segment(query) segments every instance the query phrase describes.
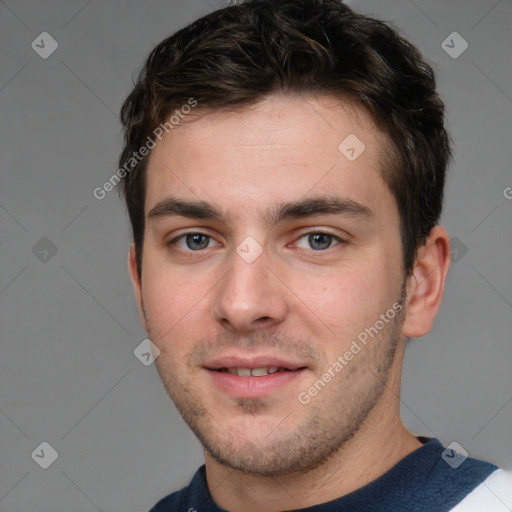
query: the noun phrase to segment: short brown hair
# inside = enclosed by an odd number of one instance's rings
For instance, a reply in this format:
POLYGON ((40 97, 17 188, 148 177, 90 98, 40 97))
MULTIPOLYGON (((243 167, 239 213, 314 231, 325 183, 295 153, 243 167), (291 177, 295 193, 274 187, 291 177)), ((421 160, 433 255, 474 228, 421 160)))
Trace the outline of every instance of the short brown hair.
MULTIPOLYGON (((275 92, 330 95, 352 101, 366 110, 380 130, 387 135, 391 143, 389 169, 383 176, 396 201, 400 217, 400 229, 403 248, 403 265, 407 275, 412 270, 419 245, 423 244, 441 215, 446 168, 450 159, 450 142, 444 126, 444 106, 437 93, 433 70, 423 59, 418 50, 386 23, 355 12, 338 0, 249 0, 218 10, 199 19, 158 44, 150 55, 134 87, 121 108, 121 119, 125 133, 125 145, 118 163, 121 169, 173 110, 185 104, 193 97, 200 109, 235 109, 254 104, 275 92)), ((141 273, 145 221, 144 214, 148 154, 127 173, 120 186, 130 217, 139 273, 141 273)))

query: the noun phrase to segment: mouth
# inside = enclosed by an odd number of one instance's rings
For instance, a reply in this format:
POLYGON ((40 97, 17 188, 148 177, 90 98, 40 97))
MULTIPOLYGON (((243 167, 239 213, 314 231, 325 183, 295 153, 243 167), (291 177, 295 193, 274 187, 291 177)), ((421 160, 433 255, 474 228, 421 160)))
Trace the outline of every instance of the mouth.
POLYGON ((209 363, 204 368, 208 372, 214 388, 224 394, 234 398, 262 398, 281 394, 287 391, 291 392, 292 382, 297 384, 298 380, 307 369, 307 367, 293 362, 289 362, 274 358, 263 357, 249 359, 233 358, 223 358, 209 363))
POLYGON ((222 368, 213 371, 226 372, 232 375, 236 375, 240 377, 262 377, 281 372, 297 371, 281 367, 271 366, 273 367, 247 368, 240 368, 234 367, 226 368, 222 368))

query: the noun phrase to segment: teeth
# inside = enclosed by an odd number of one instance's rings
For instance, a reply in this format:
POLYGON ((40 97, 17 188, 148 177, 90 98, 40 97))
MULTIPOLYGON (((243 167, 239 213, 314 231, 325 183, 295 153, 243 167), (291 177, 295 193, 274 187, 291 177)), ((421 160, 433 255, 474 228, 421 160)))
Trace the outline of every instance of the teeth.
POLYGON ((250 371, 251 376, 264 376, 269 374, 267 373, 269 373, 267 368, 255 368, 250 371))
POLYGON ((253 376, 257 377, 264 376, 278 372, 279 370, 283 371, 285 370, 278 367, 263 367, 261 368, 252 368, 254 369, 246 368, 228 368, 224 370, 233 375, 242 376, 246 377, 253 376))

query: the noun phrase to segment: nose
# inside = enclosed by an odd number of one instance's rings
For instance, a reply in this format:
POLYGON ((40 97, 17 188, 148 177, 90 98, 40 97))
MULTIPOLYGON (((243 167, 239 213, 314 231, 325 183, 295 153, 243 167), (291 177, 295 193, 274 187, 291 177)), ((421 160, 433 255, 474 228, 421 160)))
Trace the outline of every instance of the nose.
POLYGON ((234 252, 230 257, 227 271, 218 286, 214 306, 214 318, 226 328, 241 332, 245 332, 274 327, 285 319, 289 309, 289 300, 286 294, 287 289, 279 278, 277 269, 271 269, 265 250, 256 260, 249 263, 242 258, 238 253, 234 252))

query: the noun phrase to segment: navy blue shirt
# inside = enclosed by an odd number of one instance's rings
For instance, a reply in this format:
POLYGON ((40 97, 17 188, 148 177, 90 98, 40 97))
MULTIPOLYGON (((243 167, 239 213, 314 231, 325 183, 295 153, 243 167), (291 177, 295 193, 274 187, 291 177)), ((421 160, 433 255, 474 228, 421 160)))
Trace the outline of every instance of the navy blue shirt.
MULTIPOLYGON (((441 457, 445 447, 436 439, 418 437, 423 445, 400 461, 385 474, 359 489, 332 501, 302 509, 307 512, 447 512, 455 506, 492 473, 498 468, 489 463, 475 459, 468 458, 455 470, 441 457)), ((191 511, 204 512, 226 512, 213 501, 208 489, 204 464, 195 474, 189 486, 162 499, 150 512, 187 512, 191 511)))

